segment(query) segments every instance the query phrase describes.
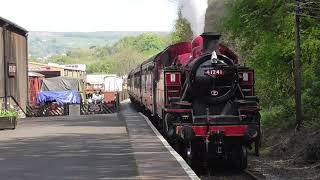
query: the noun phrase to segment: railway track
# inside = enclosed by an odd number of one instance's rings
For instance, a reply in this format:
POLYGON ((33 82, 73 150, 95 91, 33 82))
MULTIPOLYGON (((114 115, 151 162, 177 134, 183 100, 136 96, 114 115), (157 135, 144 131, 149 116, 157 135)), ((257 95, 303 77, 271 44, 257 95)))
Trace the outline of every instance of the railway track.
POLYGON ((256 173, 249 170, 240 171, 226 170, 221 170, 214 172, 207 175, 199 175, 199 177, 203 180, 260 180, 265 179, 262 175, 256 174, 256 173))
POLYGON ((261 174, 255 171, 249 170, 245 170, 244 173, 245 173, 249 176, 253 178, 251 179, 260 180, 266 179, 265 176, 264 176, 261 174))

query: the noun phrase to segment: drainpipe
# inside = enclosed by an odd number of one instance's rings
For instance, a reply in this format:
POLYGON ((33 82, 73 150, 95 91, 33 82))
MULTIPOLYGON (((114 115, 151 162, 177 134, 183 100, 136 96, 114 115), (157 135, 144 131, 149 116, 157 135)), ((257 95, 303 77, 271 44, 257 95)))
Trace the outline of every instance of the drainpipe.
POLYGON ((6 30, 7 32, 6 28, 8 25, 9 24, 5 24, 2 28, 3 28, 3 33, 2 31, 3 39, 3 52, 4 68, 4 96, 5 96, 4 100, 5 106, 4 105, 5 110, 8 110, 8 106, 7 93, 7 80, 8 76, 7 71, 7 63, 6 46, 6 30))

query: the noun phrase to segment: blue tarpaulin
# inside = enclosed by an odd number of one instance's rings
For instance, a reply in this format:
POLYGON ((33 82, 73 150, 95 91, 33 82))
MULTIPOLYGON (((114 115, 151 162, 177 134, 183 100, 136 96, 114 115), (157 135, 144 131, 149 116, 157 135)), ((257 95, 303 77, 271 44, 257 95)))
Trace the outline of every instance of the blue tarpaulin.
POLYGON ((37 97, 37 103, 40 104, 44 104, 47 102, 56 102, 59 104, 80 104, 80 98, 77 92, 75 91, 42 91, 41 93, 40 91, 37 97))

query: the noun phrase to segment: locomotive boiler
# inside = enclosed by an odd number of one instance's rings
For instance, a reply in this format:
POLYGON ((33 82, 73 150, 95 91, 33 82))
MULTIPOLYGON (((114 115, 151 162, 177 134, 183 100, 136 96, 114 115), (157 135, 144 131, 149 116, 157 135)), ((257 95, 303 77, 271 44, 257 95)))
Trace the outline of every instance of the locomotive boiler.
POLYGON ((128 76, 128 88, 131 101, 149 111, 155 116, 159 117, 158 122, 164 135, 170 143, 185 159, 192 166, 200 162, 204 162, 209 166, 218 160, 231 160, 235 166, 240 169, 245 169, 247 166, 247 148, 251 148, 253 143, 256 154, 259 154, 260 135, 260 126, 259 101, 254 92, 254 71, 238 63, 238 56, 228 48, 219 42, 220 36, 219 34, 209 32, 203 34, 192 41, 175 44, 170 46, 155 56, 144 62, 135 69, 130 72, 128 76))

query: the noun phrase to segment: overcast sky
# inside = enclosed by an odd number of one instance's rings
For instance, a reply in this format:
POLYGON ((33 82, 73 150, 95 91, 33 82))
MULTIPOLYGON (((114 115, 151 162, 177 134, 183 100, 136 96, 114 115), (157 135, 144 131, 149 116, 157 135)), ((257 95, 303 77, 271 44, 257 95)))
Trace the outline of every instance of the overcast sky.
POLYGON ((0 0, 1 7, 0 16, 9 20, 25 28, 29 31, 58 31, 62 32, 67 31, 80 31, 84 32, 101 31, 169 31, 172 29, 177 10, 176 5, 170 2, 170 0, 0 0))

